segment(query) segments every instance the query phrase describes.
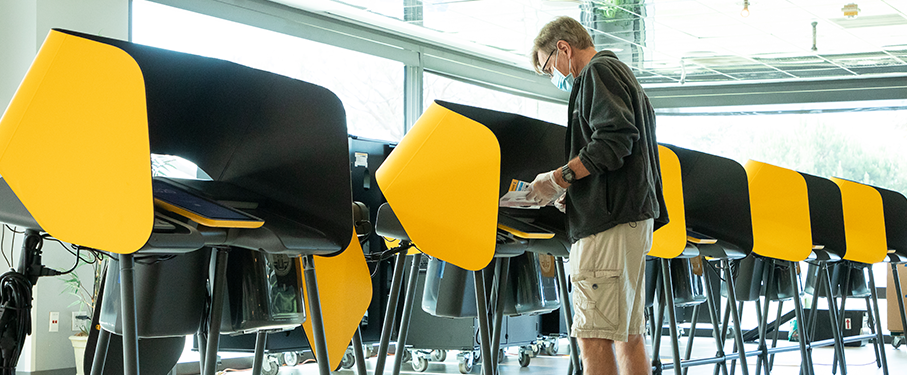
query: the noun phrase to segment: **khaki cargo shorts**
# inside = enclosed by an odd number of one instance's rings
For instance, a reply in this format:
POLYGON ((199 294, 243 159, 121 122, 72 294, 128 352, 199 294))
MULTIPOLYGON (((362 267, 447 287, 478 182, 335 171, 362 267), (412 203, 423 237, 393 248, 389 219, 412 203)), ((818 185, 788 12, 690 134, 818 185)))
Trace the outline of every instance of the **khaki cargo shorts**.
POLYGON ((622 224, 610 229, 581 239, 572 245, 569 263, 573 293, 574 318, 570 336, 581 338, 598 338, 624 342, 628 341, 628 335, 643 334, 645 330, 644 308, 645 302, 645 257, 651 248, 654 220, 649 219, 644 221, 622 224))

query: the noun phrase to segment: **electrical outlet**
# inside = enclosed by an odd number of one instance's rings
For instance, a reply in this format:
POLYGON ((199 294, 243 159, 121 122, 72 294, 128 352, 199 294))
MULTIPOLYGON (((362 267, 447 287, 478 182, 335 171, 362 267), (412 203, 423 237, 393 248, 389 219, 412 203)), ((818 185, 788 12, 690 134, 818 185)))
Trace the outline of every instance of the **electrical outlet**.
POLYGON ((59 330, 59 321, 60 313, 58 312, 50 312, 50 319, 49 332, 58 332, 59 330))
POLYGON ((71 330, 75 332, 80 331, 84 327, 90 324, 89 322, 92 317, 89 317, 87 312, 72 312, 71 330))

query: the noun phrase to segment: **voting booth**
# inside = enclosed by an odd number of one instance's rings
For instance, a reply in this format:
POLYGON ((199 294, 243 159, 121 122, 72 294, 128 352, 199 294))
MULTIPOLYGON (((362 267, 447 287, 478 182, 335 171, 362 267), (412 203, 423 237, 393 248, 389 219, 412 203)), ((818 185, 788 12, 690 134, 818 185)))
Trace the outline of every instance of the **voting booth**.
MULTIPOLYGON (((75 244, 115 255, 119 269, 110 273, 107 285, 119 284, 119 301, 108 290, 93 372, 104 369, 106 346, 113 332, 122 332, 123 369, 105 367, 105 373, 139 373, 139 342, 187 332, 201 321, 198 308, 206 287, 204 278, 211 277, 211 308, 206 319, 207 346, 203 372, 214 374, 221 319, 226 316, 231 328, 244 331, 270 327, 290 310, 294 317, 281 323, 298 324, 304 317, 315 325, 313 336, 322 374, 330 372, 312 256, 338 254, 350 245, 352 234, 350 183, 345 116, 340 100, 325 88, 232 63, 63 30, 51 31, 0 123, 2 192, 1 220, 75 244), (308 291, 308 313, 304 315, 297 291, 290 291, 265 304, 271 307, 263 317, 253 310, 238 312, 225 297, 229 280, 242 279, 262 287, 262 273, 275 268, 286 270, 283 281, 308 291), (152 179, 150 154, 176 155, 196 163, 212 180, 152 179), (231 267, 228 258, 235 251, 237 261, 276 264, 281 255, 280 267, 231 267), (155 314, 173 307, 181 312, 168 312, 171 322, 155 314), (157 257, 155 266, 143 265, 150 255, 157 257), (69 152, 71 145, 80 145, 77 153, 69 152), (210 274, 206 257, 213 258, 210 274)), ((174 366, 152 358, 141 361, 141 368, 156 372, 174 366)))
MULTIPOLYGON (((479 313, 478 321, 484 371, 489 371, 497 352, 500 327, 509 283, 500 281, 511 279, 511 258, 530 251, 565 257, 569 246, 555 233, 564 231, 562 214, 553 207, 530 210, 499 208, 499 198, 509 191, 514 181, 531 181, 539 173, 562 166, 566 157, 563 144, 565 128, 517 115, 440 101, 436 101, 424 113, 379 169, 376 178, 401 229, 404 237, 425 254, 472 272, 476 299, 476 312, 493 311, 492 315, 479 313), (497 290, 487 292, 482 270, 493 274, 497 290), (441 204, 445 207, 443 216, 430 207, 441 204), (450 181, 468 181, 466 185, 454 184, 450 181)), ((383 224, 380 211, 376 230, 380 233, 383 224)), ((463 314, 465 302, 451 309, 463 314)))

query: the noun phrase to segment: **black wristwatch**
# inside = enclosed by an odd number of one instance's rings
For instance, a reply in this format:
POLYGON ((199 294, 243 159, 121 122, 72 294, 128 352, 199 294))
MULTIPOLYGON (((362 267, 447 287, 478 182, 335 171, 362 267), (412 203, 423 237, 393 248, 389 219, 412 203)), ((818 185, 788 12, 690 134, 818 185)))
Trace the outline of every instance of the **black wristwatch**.
POLYGON ((561 169, 563 178, 567 183, 572 185, 576 180, 575 174, 573 170, 568 166, 570 165, 564 165, 561 169))

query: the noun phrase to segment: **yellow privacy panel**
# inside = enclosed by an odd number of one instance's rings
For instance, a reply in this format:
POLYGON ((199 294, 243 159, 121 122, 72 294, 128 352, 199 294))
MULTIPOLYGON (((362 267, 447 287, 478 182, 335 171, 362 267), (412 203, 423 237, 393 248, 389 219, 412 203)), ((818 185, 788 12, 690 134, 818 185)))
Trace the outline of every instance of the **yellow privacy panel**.
POLYGON ((800 174, 791 170, 751 160, 744 165, 748 178, 753 230, 753 252, 762 256, 791 261, 800 261, 806 259, 810 254, 813 246, 812 241, 808 195, 806 182, 800 174))
POLYGON ((494 254, 498 211, 498 191, 500 179, 500 151, 496 137, 487 127, 434 103, 429 107, 376 172, 376 179, 388 202, 414 244, 425 253, 468 270, 479 270, 489 264, 494 254))
POLYGON ((837 178, 831 178, 839 187, 841 194, 846 242, 846 252, 843 258, 847 260, 869 264, 873 264, 883 261, 887 254, 887 241, 882 197, 875 188, 862 184, 837 178))
MULTIPOLYGON (((337 368, 371 301, 372 289, 370 273, 361 247, 354 229, 351 244, 339 255, 332 257, 314 256, 314 264, 316 272, 328 353, 331 369, 337 368)), ((302 326, 310 343, 313 343, 311 319, 307 319, 302 326)), ((309 305, 306 288, 303 288, 306 309, 309 305)), ((311 346, 314 353, 314 343, 311 346)), ((303 268, 301 263, 298 268, 303 268)))
POLYGON ((664 198, 670 218, 670 222, 653 233, 653 246, 648 255, 663 258, 674 258, 682 253, 686 245, 686 229, 680 161, 674 152, 667 148, 659 145, 660 164, 664 198))
POLYGON ((153 223, 153 211, 149 147, 143 77, 139 67, 129 55, 116 47, 57 32, 51 31, 0 122, 0 173, 44 231, 61 240, 115 253, 131 253, 142 247, 149 237, 153 223))

